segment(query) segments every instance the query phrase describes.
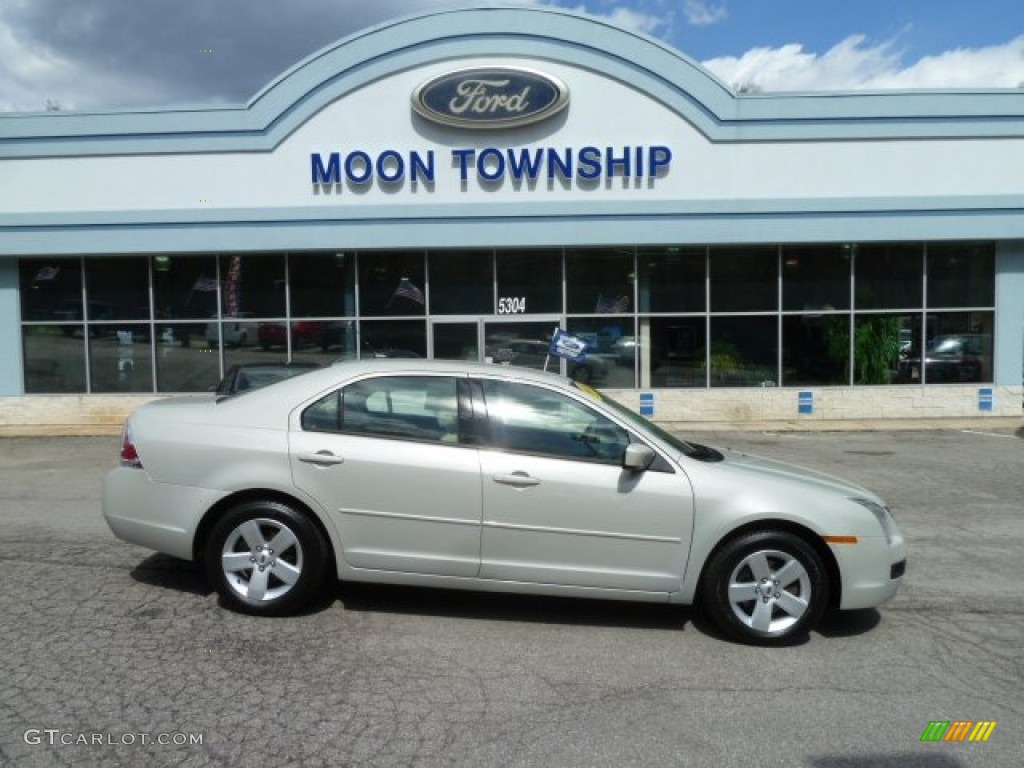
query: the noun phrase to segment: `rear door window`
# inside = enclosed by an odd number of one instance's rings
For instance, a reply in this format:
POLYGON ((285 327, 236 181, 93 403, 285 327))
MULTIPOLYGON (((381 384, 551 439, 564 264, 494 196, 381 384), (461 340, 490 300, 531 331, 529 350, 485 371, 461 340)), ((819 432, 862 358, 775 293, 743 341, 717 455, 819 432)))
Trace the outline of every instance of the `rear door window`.
POLYGON ((323 398, 306 409, 302 418, 303 429, 314 431, 337 431, 343 433, 409 440, 459 444, 459 409, 455 377, 399 376, 383 376, 361 380, 323 398))

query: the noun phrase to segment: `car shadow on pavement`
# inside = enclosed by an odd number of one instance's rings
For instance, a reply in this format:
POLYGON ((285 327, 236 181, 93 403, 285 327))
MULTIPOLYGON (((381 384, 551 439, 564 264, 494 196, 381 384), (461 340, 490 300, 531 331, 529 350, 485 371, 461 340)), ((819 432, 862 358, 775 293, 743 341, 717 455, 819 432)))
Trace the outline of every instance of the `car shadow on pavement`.
POLYGON ((139 583, 169 589, 201 596, 208 596, 212 591, 208 583, 203 569, 200 565, 161 554, 154 554, 147 557, 130 571, 130 576, 139 583))
POLYGON ((335 595, 347 611, 406 614, 475 620, 654 629, 680 631, 691 619, 691 609, 685 606, 590 599, 496 593, 352 583, 339 583, 335 595))
POLYGON ((881 621, 881 613, 877 608, 828 613, 824 616, 817 629, 818 633, 828 638, 851 637, 861 635, 873 630, 881 621))

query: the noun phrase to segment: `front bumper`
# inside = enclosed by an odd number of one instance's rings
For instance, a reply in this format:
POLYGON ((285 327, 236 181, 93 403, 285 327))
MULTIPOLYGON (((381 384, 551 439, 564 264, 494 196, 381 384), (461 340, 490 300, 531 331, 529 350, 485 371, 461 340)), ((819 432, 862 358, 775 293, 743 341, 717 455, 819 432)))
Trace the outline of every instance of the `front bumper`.
POLYGON ((890 600, 896 595, 903 580, 906 567, 905 545, 902 536, 896 535, 890 543, 884 537, 872 538, 861 537, 855 545, 840 544, 830 545, 839 565, 842 582, 842 590, 839 608, 844 611, 876 607, 890 600))

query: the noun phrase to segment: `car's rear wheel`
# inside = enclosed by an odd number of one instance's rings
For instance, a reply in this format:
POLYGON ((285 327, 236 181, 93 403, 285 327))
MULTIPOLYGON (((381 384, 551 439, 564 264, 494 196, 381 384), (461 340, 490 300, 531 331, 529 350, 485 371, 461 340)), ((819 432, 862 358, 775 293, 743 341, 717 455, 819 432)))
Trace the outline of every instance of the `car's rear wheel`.
POLYGON ((824 565, 819 555, 803 538, 784 531, 760 531, 743 535, 726 543, 708 563, 703 586, 703 605, 710 618, 729 637, 744 642, 766 645, 784 645, 801 637, 818 622, 828 602, 828 581, 824 565))
POLYGON ((327 545, 318 529, 306 515, 286 504, 275 501, 253 501, 240 504, 228 511, 212 530, 206 545, 205 564, 208 577, 227 606, 241 612, 263 615, 278 615, 293 612, 307 604, 323 582, 325 565, 328 560, 327 545))

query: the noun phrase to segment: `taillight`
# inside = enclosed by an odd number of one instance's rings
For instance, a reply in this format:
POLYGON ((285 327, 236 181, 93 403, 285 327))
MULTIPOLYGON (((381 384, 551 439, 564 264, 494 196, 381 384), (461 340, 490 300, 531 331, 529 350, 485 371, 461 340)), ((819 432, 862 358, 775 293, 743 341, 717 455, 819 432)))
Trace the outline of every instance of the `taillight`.
POLYGON ((142 463, 135 446, 132 441, 130 429, 126 424, 122 434, 122 444, 120 454, 120 464, 124 467, 143 469, 142 463))

